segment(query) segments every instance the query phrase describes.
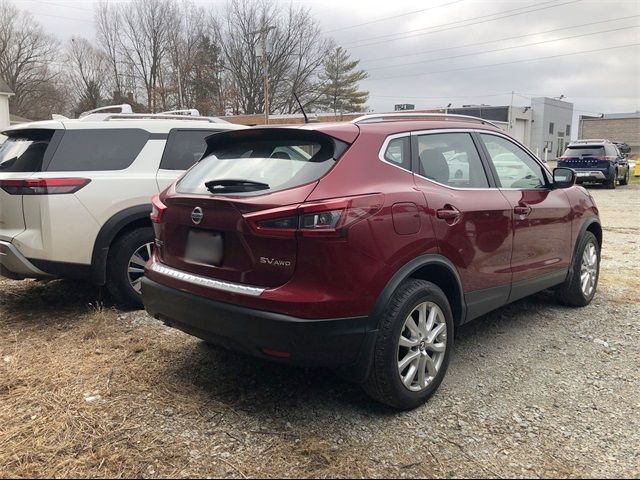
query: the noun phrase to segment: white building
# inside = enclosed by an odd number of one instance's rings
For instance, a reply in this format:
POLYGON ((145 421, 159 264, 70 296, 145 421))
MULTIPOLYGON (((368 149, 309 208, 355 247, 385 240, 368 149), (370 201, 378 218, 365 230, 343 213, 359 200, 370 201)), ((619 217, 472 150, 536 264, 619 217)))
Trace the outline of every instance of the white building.
POLYGON ((573 118, 573 104, 569 102, 547 97, 539 97, 531 99, 531 106, 533 113, 533 118, 530 147, 533 151, 538 153, 539 157, 545 159, 545 150, 548 159, 554 159, 562 155, 571 138, 571 129, 573 118))
POLYGON ((6 83, 0 79, 0 130, 10 126, 9 101, 9 97, 13 96, 13 93, 6 83))

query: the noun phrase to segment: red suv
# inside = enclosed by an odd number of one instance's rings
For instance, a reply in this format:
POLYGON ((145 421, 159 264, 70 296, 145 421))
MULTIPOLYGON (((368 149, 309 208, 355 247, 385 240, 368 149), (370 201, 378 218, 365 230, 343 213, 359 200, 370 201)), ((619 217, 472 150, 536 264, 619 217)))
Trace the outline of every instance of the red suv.
POLYGON ((494 309, 546 288, 555 287, 561 300, 573 306, 586 306, 594 296, 598 278, 602 232, 594 200, 584 188, 575 185, 575 172, 559 167, 552 175, 532 153, 491 123, 470 116, 367 115, 352 122, 240 130, 211 135, 204 158, 152 203, 156 245, 143 282, 143 300, 148 313, 174 327, 212 343, 260 357, 301 365, 335 367, 364 387, 375 399, 402 410, 418 406, 437 390, 447 369, 455 328, 494 309))

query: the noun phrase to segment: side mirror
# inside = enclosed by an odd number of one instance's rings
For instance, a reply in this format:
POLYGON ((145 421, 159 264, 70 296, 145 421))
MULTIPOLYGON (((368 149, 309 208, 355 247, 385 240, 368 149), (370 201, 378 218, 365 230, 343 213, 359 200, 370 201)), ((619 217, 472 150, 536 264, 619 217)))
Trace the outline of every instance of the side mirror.
POLYGON ((576 175, 575 171, 569 168, 560 167, 553 170, 553 188, 556 189, 568 188, 572 186, 576 183, 576 175))

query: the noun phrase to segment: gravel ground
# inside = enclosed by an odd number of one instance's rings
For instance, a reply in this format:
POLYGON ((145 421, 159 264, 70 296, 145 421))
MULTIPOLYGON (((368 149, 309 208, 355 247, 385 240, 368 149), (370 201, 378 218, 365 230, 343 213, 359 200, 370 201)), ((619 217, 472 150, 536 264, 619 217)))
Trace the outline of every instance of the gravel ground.
POLYGON ((202 342, 161 325, 142 312, 120 313, 100 302, 100 293, 84 285, 58 281, 49 283, 0 281, 0 477, 31 476, 134 476, 403 477, 640 477, 640 184, 614 190, 591 189, 601 209, 605 241, 599 290, 591 305, 580 310, 559 306, 548 291, 500 309, 460 329, 448 374, 438 393, 423 407, 408 413, 394 413, 370 401, 361 390, 324 371, 291 368, 207 348, 202 342))

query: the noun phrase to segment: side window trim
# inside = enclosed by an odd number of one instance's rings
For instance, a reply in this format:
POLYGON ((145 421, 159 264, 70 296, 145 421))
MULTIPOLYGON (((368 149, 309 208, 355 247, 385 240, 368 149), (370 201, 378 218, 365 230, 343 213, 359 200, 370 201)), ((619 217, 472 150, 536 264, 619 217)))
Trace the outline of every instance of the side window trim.
POLYGON ((442 186, 446 188, 457 190, 485 190, 497 188, 497 184, 493 176, 493 172, 489 173, 487 167, 486 160, 483 155, 483 150, 481 149, 478 141, 475 137, 475 131, 455 129, 447 130, 438 129, 431 131, 416 131, 410 132, 411 138, 411 147, 412 171, 414 175, 442 186), (426 135, 431 135, 450 134, 464 133, 469 135, 481 161, 481 164, 488 182, 488 187, 455 187, 437 182, 420 174, 420 163, 419 154, 418 137, 426 135))
POLYGON ((545 188, 550 189, 551 187, 551 180, 549 177, 546 167, 533 155, 525 148, 524 148, 505 135, 500 135, 490 131, 478 131, 477 133, 480 144, 488 162, 492 173, 495 177, 497 188, 504 190, 531 190, 538 191, 541 189, 531 188, 520 188, 502 187, 498 179, 498 175, 490 155, 480 135, 489 135, 504 139, 506 141, 517 147, 533 160, 540 170, 540 172, 545 181, 545 188))
POLYGON ((403 133, 389 135, 386 137, 378 154, 378 159, 384 163, 393 167, 398 168, 408 173, 412 173, 414 165, 413 156, 414 147, 412 140, 411 132, 401 132, 403 133), (405 168, 404 166, 394 163, 386 159, 385 156, 387 150, 390 142, 399 138, 409 138, 409 168, 405 168))

